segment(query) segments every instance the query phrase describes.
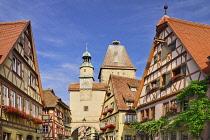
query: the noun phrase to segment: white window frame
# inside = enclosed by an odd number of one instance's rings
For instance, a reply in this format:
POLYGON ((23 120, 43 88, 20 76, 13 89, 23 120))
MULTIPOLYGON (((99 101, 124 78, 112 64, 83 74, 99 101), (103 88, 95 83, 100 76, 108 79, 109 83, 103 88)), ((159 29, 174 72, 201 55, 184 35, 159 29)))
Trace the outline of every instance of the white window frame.
POLYGON ((36 117, 35 116, 35 106, 36 105, 32 104, 32 108, 31 112, 32 116, 36 117))
POLYGON ((10 95, 10 106, 16 107, 16 92, 15 92, 11 90, 10 95))
POLYGON ((22 110, 22 96, 18 95, 17 96, 17 106, 19 110, 22 110))
POLYGON ((30 86, 34 88, 35 88, 35 78, 31 73, 30 78, 30 86))
POLYGON ((9 105, 9 92, 7 91, 9 91, 8 87, 7 87, 4 85, 2 85, 3 101, 3 105, 9 105))
POLYGON ((17 73, 20 77, 21 75, 21 62, 17 60, 17 64, 16 65, 17 69, 17 73))

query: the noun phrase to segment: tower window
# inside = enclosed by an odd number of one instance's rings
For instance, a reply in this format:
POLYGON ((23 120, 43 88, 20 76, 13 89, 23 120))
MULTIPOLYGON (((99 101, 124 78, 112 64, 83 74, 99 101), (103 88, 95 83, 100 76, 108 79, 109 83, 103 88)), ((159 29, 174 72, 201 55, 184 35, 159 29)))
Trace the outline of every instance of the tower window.
POLYGON ((84 69, 84 72, 86 72, 86 69, 84 69))
POLYGON ((84 106, 84 111, 88 111, 88 106, 84 106))

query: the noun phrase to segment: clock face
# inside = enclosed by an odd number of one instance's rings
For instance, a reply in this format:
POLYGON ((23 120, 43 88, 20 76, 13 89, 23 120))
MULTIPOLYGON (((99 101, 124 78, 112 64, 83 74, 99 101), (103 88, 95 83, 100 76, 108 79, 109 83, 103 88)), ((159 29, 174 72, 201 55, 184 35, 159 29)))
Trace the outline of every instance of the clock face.
POLYGON ((79 84, 81 84, 81 88, 90 88, 91 84, 90 79, 81 79, 81 83, 79 84))

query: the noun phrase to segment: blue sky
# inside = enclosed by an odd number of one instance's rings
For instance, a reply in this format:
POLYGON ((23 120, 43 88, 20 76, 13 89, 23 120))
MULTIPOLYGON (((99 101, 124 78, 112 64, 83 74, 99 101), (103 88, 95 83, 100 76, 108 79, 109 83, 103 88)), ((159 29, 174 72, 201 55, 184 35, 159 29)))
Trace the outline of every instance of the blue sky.
POLYGON ((86 41, 88 44, 88 49, 92 56, 92 65, 94 66, 95 78, 96 82, 98 82, 98 73, 103 61, 108 45, 111 45, 112 40, 119 40, 125 47, 135 67, 137 68, 136 77, 140 79, 144 70, 155 33, 155 26, 160 19, 164 14, 163 7, 166 3, 169 7, 168 12, 168 16, 181 19, 210 25, 210 0, 125 0, 0 0, 0 22, 5 22, 27 20, 31 20, 36 49, 38 58, 39 68, 41 75, 42 84, 44 89, 54 89, 55 93, 69 106, 69 98, 68 87, 69 83, 79 83, 79 67, 82 63, 82 55, 85 51, 86 41))

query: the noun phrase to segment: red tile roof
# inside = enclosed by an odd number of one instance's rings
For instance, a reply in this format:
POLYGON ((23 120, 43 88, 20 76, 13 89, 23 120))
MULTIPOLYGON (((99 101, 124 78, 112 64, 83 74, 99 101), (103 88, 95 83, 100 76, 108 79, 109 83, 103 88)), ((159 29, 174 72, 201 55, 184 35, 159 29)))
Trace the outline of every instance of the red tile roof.
POLYGON ((120 45, 109 45, 107 50, 106 55, 104 59, 104 61, 101 67, 102 68, 110 68, 131 69, 136 69, 133 65, 128 55, 124 46, 120 45))
POLYGON ((64 103, 61 99, 62 98, 57 97, 55 94, 53 89, 46 89, 48 90, 43 90, 44 99, 45 107, 54 107, 59 103, 60 103, 65 107, 68 109, 69 109, 69 106, 64 103))
MULTIPOLYGON (((107 85, 104 83, 98 83, 94 82, 92 88, 92 90, 100 90, 105 91, 106 90, 105 86, 107 85)), ((80 83, 70 83, 68 89, 70 91, 79 91, 80 89, 80 83)))
POLYGON ((210 73, 210 64, 208 61, 207 57, 210 56, 210 25, 206 25, 198 23, 187 21, 169 17, 164 16, 159 22, 157 25, 157 27, 158 27, 166 23, 171 27, 174 32, 183 44, 201 69, 206 73, 210 73))
POLYGON ((112 83, 114 95, 115 97, 117 106, 119 110, 130 110, 130 107, 126 105, 126 102, 134 102, 136 98, 137 92, 138 88, 140 84, 141 80, 133 78, 124 77, 120 76, 112 75, 110 77, 112 83), (137 89, 134 93, 134 91, 131 91, 131 87, 136 88, 137 88, 137 89))
POLYGON ((0 64, 3 63, 3 62, 8 54, 10 52, 18 38, 23 31, 30 22, 31 21, 17 21, 15 22, 10 22, 0 23, 0 57, 1 55, 0 60, 0 64))

